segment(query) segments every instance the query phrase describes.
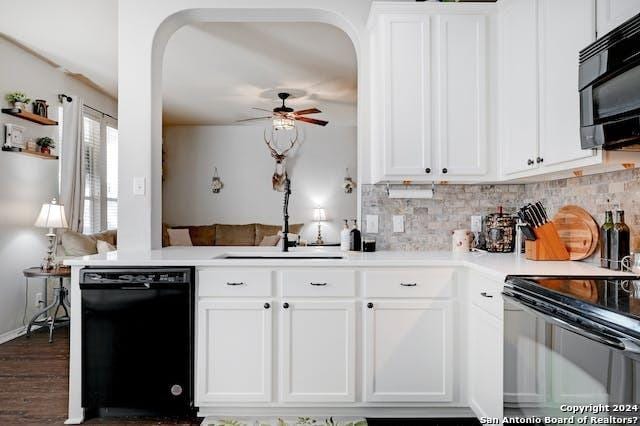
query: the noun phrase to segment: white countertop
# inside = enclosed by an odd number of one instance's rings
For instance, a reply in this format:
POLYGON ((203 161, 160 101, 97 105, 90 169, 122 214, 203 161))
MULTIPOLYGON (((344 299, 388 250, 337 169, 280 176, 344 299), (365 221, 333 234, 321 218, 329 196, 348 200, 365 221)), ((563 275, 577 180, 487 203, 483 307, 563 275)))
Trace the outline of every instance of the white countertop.
POLYGON ((284 254, 275 247, 247 247, 195 246, 193 247, 171 247, 145 252, 131 252, 119 251, 64 260, 66 265, 76 266, 222 266, 249 267, 253 266, 290 267, 364 267, 441 266, 465 266, 503 280, 507 275, 569 275, 592 276, 619 275, 623 273, 605 269, 591 263, 576 261, 530 261, 512 254, 497 254, 480 252, 462 253, 423 251, 422 252, 380 251, 372 253, 352 252, 342 252, 337 248, 296 248, 284 254), (344 256, 343 259, 225 259, 220 257, 231 254, 244 255, 285 255, 292 256, 327 255, 344 256))

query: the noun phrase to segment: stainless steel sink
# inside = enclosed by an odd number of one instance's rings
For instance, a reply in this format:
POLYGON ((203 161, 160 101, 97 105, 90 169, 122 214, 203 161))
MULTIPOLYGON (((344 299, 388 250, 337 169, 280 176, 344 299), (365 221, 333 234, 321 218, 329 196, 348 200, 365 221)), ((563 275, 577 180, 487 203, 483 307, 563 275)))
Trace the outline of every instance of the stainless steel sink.
POLYGON ((322 259, 342 259, 345 257, 338 255, 312 254, 293 253, 288 255, 279 255, 274 253, 272 254, 227 254, 223 255, 218 259, 248 259, 281 260, 279 259, 288 260, 299 260, 322 259))

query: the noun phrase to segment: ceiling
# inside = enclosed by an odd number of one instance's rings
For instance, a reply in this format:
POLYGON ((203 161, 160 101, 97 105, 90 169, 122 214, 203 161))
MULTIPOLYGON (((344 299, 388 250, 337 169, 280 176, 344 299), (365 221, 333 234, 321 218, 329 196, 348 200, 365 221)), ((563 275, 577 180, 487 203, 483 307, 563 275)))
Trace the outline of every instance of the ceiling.
POLYGON ((165 52, 163 74, 164 118, 165 124, 220 125, 234 124, 236 120, 265 115, 263 111, 251 110, 256 107, 272 110, 278 104, 277 89, 292 89, 303 92, 303 96, 286 102, 296 110, 315 106, 324 112, 312 117, 327 120, 333 124, 354 125, 356 121, 356 102, 357 70, 355 52, 351 41, 345 33, 331 25, 315 23, 205 23, 183 27, 170 39, 165 52))
MULTIPOLYGON (((251 107, 270 109, 276 106, 277 100, 274 95, 279 88, 295 89, 307 94, 287 103, 296 109, 315 106, 324 112, 313 116, 336 124, 356 124, 356 58, 350 39, 340 30, 330 25, 315 23, 206 23, 181 28, 170 40, 165 52, 163 95, 165 124, 233 124, 236 120, 263 115, 251 107)), ((117 97, 117 0, 30 0, 11 3, 11 7, 3 7, 0 16, 0 33, 56 64, 65 71, 90 81, 110 96, 117 97)))

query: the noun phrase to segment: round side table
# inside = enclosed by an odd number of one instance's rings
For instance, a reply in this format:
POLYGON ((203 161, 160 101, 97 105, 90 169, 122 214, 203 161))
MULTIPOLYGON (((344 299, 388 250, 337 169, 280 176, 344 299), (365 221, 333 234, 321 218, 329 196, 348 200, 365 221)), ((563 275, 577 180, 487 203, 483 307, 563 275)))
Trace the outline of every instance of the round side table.
POLYGON ((66 268, 62 267, 46 271, 38 267, 27 268, 23 272, 27 287, 26 291, 28 291, 28 283, 30 278, 43 278, 45 281, 45 304, 46 302, 46 291, 48 283, 48 278, 58 278, 59 286, 54 288, 54 298, 51 304, 47 306, 33 316, 27 327, 26 333, 26 337, 30 337, 31 329, 34 325, 49 327, 49 344, 53 339, 53 330, 57 327, 69 324, 70 320, 69 310, 70 306, 68 290, 63 285, 64 278, 70 278, 71 273, 70 268, 66 268), (57 317, 58 312, 61 307, 66 315, 61 317, 57 317), (50 309, 54 309, 53 313, 48 315, 50 309))

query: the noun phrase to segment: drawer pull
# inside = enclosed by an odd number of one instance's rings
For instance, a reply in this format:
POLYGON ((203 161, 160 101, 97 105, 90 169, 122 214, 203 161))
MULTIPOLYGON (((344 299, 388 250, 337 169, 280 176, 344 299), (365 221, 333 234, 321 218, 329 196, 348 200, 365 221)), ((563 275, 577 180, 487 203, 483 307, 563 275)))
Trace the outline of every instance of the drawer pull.
POLYGON ((493 295, 490 295, 486 292, 481 292, 481 294, 480 292, 481 296, 488 298, 493 298, 493 295))
POLYGON ((327 284, 327 282, 310 282, 310 285, 315 286, 326 286, 327 284))
POLYGON ((413 282, 415 283, 400 283, 401 286, 409 287, 413 287, 417 286, 417 283, 413 282))
POLYGON ((227 282, 226 284, 229 286, 240 286, 246 284, 243 282, 227 282))

